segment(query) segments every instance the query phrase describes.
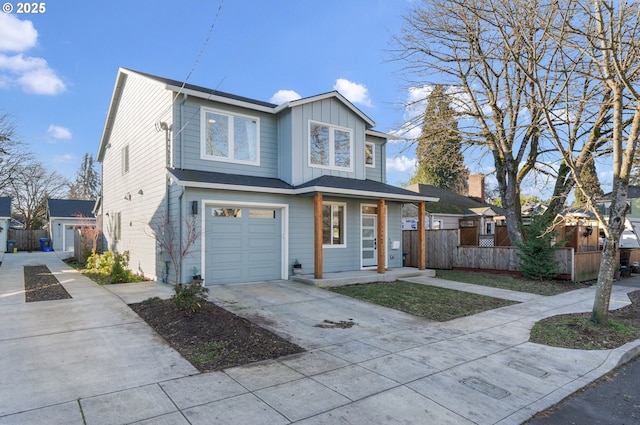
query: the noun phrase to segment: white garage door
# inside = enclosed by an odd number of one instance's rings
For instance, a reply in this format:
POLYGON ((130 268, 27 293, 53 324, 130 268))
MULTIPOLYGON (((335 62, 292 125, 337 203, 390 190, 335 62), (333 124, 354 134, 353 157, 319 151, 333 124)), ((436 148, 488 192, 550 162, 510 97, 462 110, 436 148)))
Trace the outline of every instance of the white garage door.
POLYGON ((209 206, 205 210, 206 226, 205 265, 206 263, 205 281, 207 285, 281 279, 282 210, 275 208, 261 207, 209 206))

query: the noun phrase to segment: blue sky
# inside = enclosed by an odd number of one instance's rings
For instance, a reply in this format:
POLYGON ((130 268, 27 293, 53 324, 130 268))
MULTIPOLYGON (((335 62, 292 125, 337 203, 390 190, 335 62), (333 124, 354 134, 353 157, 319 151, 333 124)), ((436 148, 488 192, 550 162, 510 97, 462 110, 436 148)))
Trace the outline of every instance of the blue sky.
MULTIPOLYGON (((74 177, 84 153, 96 154, 118 67, 124 67, 220 90, 257 99, 277 102, 276 94, 295 94, 305 97, 337 89, 377 123, 376 130, 388 132, 400 127, 406 114, 402 107, 408 96, 401 74, 401 63, 389 62, 392 36, 399 33, 403 17, 412 5, 412 1, 392 0, 182 0, 135 1, 131 0, 52 0, 44 2, 45 12, 37 14, 15 13, 18 3, 12 2, 13 14, 0 13, 0 111, 12 116, 18 128, 19 138, 30 146, 44 165, 68 178, 74 177)), ((388 147, 388 183, 395 184, 408 180, 415 155, 404 144, 390 143, 388 147)))

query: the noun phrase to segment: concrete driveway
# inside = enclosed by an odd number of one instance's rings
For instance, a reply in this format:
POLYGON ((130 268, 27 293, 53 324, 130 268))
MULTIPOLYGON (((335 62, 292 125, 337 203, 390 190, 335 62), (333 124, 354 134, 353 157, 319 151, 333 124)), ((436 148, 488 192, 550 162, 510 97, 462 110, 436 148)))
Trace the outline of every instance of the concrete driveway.
MULTIPOLYGON (((210 299, 294 341, 308 350, 304 353, 218 372, 200 374, 150 329, 125 304, 159 294, 168 296, 167 287, 154 283, 99 286, 64 265, 54 253, 6 254, 0 270, 0 378, 0 424, 266 424, 363 424, 380 423, 425 424, 519 424, 611 370, 639 351, 640 340, 615 350, 597 351, 566 350, 528 343, 529 330, 535 321, 555 314, 590 310, 594 295, 593 287, 552 297, 540 297, 419 277, 418 282, 489 294, 511 299, 520 298, 523 303, 444 323, 435 323, 301 284, 281 281, 211 287, 210 299), (46 264, 73 297, 69 300, 24 304, 22 265, 46 264), (327 322, 354 321, 351 328, 316 326, 327 322)), ((631 286, 615 286, 611 307, 625 306, 631 286)))

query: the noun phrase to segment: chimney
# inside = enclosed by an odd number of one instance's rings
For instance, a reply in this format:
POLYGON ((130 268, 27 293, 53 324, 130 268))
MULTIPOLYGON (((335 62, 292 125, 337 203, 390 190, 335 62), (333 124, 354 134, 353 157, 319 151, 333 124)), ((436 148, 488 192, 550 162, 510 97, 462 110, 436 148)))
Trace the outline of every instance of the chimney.
POLYGON ((484 175, 480 174, 473 174, 469 176, 468 183, 468 196, 473 199, 485 203, 484 175))

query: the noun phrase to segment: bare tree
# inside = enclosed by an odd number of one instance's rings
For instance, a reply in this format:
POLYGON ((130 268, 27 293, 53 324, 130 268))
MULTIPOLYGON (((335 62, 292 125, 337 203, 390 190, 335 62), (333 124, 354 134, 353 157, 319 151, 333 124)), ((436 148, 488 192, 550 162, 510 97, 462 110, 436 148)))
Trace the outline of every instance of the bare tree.
POLYGON ((194 251, 194 245, 200 239, 201 234, 196 217, 192 216, 184 217, 182 222, 170 220, 167 214, 165 214, 148 224, 151 230, 151 235, 156 241, 160 249, 169 259, 173 266, 175 275, 175 285, 180 284, 181 268, 184 259, 194 251))
POLYGON ((9 195, 11 190, 9 183, 13 180, 20 170, 21 165, 31 160, 32 155, 26 150, 25 146, 16 139, 16 128, 11 118, 8 114, 0 114, 0 194, 9 195))
MULTIPOLYGON (((603 118, 601 126, 595 125, 588 141, 597 140, 605 145, 610 156, 613 179, 608 218, 597 207, 593 209, 606 236, 606 240, 599 271, 596 294, 592 314, 592 321, 599 324, 607 324, 610 298, 621 233, 624 229, 627 209, 627 195, 631 172, 640 134, 640 93, 637 86, 640 81, 640 6, 637 2, 593 0, 585 3, 575 0, 564 16, 566 23, 562 30, 555 35, 568 51, 579 51, 590 65, 580 68, 601 85, 603 95, 600 114, 603 118)), ((595 205, 597 194, 582 177, 581 167, 588 163, 566 145, 557 144, 558 149, 573 172, 579 189, 590 204, 595 205)), ((552 117, 546 116, 547 123, 552 117)))
POLYGON ((75 217, 81 223, 77 226, 82 236, 86 238, 91 241, 92 245, 91 249, 91 253, 96 253, 98 246, 98 242, 102 234, 102 230, 98 227, 94 220, 81 214, 76 214, 75 217))
MULTIPOLYGON (((555 29, 563 27, 565 1, 547 2, 532 0, 427 0, 406 18, 402 36, 396 39, 399 46, 398 56, 406 65, 406 71, 415 79, 412 85, 446 84, 459 116, 459 131, 464 142, 482 155, 492 155, 502 205, 505 209, 507 226, 512 244, 522 243, 520 193, 523 182, 531 177, 555 180, 551 205, 546 214, 553 216, 561 210, 574 184, 573 173, 555 147, 553 140, 569 135, 579 142, 582 149, 586 128, 591 129, 599 111, 593 108, 602 98, 602 91, 597 84, 584 78, 567 84, 562 60, 561 51, 552 36, 555 29), (567 99, 561 96, 570 90, 577 90, 587 108, 581 113, 567 113, 567 99), (565 123, 570 130, 556 135, 548 131, 546 115, 553 116, 553 123, 565 123)), ((584 148, 586 152, 594 152, 598 140, 584 148)))
POLYGON ((65 190, 68 184, 64 178, 55 172, 48 172, 42 164, 34 162, 21 166, 15 176, 9 183, 10 191, 10 195, 13 199, 13 207, 16 213, 22 216, 26 229, 35 229, 41 227, 44 223, 46 219, 46 206, 48 198, 52 198, 63 197, 66 192, 65 190))

